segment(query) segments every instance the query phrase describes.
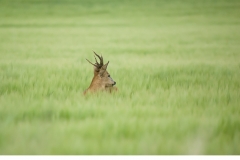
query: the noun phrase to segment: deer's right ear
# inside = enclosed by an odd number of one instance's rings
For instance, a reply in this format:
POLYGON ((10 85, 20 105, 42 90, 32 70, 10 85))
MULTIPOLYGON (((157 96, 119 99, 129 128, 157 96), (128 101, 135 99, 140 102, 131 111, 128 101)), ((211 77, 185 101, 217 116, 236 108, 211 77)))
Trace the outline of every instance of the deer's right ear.
POLYGON ((100 70, 99 75, 102 77, 107 68, 107 67, 109 63, 109 61, 104 65, 102 66, 100 70))

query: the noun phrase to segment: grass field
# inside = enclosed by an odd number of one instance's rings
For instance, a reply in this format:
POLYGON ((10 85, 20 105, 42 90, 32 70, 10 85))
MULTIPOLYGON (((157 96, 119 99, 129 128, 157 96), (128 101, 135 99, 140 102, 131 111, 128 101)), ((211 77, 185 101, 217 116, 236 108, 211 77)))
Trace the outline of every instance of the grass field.
POLYGON ((124 1, 102 0, 67 0, 49 0, 0 0, 0 154, 142 154, 240 154, 240 8, 240 0, 204 0, 198 1, 184 0, 180 1, 140 0, 124 1), (82 93, 89 85, 93 76, 93 68, 84 58, 94 61, 93 50, 102 55, 106 61, 110 61, 108 68, 112 78, 116 81, 119 92, 112 95, 106 93, 84 97, 82 93))

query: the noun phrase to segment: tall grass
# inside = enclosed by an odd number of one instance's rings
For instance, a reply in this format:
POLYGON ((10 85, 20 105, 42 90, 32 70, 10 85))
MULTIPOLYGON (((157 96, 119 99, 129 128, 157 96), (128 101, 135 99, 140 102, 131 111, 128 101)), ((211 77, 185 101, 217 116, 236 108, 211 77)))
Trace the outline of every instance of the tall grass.
POLYGON ((186 0, 182 1, 111 1, 106 0, 96 1, 42 1, 14 1, 0 0, 0 154, 240 154, 240 83, 239 78, 240 62, 239 1, 203 1, 195 2, 186 0), (120 92, 111 95, 104 93, 94 95, 82 96, 83 92, 89 85, 93 76, 93 68, 84 58, 93 60, 92 50, 103 55, 105 61, 110 61, 108 69, 112 77, 117 83, 120 92))

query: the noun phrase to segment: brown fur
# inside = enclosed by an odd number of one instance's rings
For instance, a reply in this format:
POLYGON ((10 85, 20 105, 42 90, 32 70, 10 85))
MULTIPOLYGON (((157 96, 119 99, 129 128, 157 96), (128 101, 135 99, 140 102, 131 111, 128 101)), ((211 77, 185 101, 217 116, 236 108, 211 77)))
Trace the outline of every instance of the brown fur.
POLYGON ((103 64, 103 59, 101 55, 101 57, 94 52, 96 56, 100 59, 100 63, 97 62, 97 59, 95 64, 91 63, 90 61, 88 62, 94 65, 94 76, 90 85, 84 92, 84 95, 88 93, 93 93, 99 91, 106 91, 111 93, 111 92, 119 90, 114 86, 116 83, 111 77, 107 70, 107 67, 109 62, 104 65, 103 64))

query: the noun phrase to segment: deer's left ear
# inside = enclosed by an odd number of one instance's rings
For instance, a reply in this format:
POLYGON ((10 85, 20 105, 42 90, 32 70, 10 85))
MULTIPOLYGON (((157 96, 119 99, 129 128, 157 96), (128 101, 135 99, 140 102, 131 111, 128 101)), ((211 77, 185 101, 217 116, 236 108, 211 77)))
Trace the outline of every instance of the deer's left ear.
POLYGON ((109 61, 104 65, 102 66, 100 70, 99 75, 102 77, 107 68, 107 67, 109 63, 109 61))

